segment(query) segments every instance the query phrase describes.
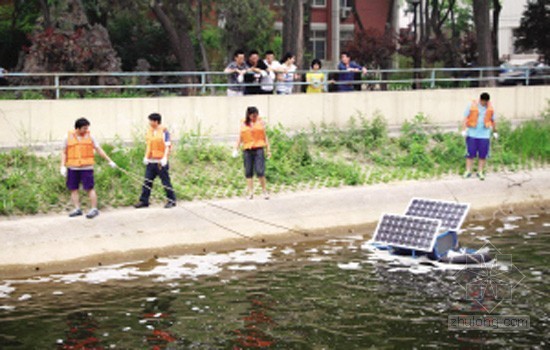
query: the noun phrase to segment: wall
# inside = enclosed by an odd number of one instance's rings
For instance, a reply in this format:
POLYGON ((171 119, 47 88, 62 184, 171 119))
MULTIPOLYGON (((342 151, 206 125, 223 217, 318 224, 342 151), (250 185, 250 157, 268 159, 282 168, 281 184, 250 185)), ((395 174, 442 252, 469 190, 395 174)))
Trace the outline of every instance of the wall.
MULTIPOLYGON (((438 90, 360 92, 325 94, 309 94, 233 97, 229 98, 224 96, 126 99, 42 100, 0 101, 0 147, 11 147, 17 145, 60 142, 72 127, 76 118, 85 117, 91 121, 93 132, 99 140, 110 140, 117 137, 130 141, 134 136, 142 134, 146 126, 148 113, 159 112, 164 116, 164 122, 176 136, 183 132, 200 130, 204 134, 217 137, 224 137, 236 134, 246 107, 254 104, 270 124, 280 124, 291 129, 305 129, 322 122, 335 124, 344 128, 350 116, 362 114, 370 118, 377 110, 383 115, 391 126, 397 126, 419 112, 426 114, 436 124, 450 126, 458 125, 469 102, 480 95, 481 89, 443 89, 438 90)), ((490 93, 498 116, 519 120, 537 117, 547 108, 550 97, 550 86, 531 87, 507 87, 484 89, 490 93)))
POLYGON ((502 4, 502 9, 500 14, 498 34, 498 39, 499 53, 500 57, 509 57, 514 54, 514 39, 513 30, 519 27, 523 13, 527 4, 527 0, 504 0, 500 3, 502 4))

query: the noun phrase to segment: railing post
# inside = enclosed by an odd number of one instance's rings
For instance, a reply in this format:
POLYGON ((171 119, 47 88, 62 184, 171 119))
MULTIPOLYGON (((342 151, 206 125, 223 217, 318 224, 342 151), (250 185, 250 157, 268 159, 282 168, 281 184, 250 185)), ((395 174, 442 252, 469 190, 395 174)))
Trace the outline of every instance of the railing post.
POLYGON ((480 88, 482 86, 483 78, 483 68, 480 68, 479 73, 479 78, 478 83, 480 88))
POLYGON ((206 81, 206 73, 202 72, 201 75, 201 92, 203 95, 206 94, 206 85, 205 87, 206 81))
POLYGON ((55 89, 55 97, 56 99, 60 99, 60 82, 59 75, 55 75, 54 79, 55 89))
POLYGON ((431 88, 434 89, 435 87, 435 79, 436 73, 435 69, 432 69, 431 74, 431 88))

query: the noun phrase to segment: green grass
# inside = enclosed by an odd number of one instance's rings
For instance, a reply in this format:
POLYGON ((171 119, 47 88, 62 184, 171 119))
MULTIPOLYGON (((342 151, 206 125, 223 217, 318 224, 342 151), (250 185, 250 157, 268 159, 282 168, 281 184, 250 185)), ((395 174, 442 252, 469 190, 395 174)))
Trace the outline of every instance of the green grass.
MULTIPOLYGON (((435 178, 445 175, 462 173, 464 169, 465 140, 456 132, 443 132, 432 126, 424 115, 417 115, 414 119, 403 124, 399 137, 389 137, 386 123, 381 115, 376 115, 369 120, 360 116, 353 117, 343 131, 331 125, 314 126, 311 132, 290 133, 280 125, 268 130, 273 156, 266 164, 266 174, 271 192, 282 192, 313 188, 363 185, 376 183, 414 179, 435 178)), ((214 143, 196 133, 181 136, 170 162, 173 185, 180 200, 223 198, 244 195, 245 184, 241 157, 233 160, 229 146, 214 143)), ((17 149, 0 154, 0 215, 29 214, 64 211, 70 208, 69 194, 59 173, 59 155, 38 156, 25 149, 17 149)), ((499 140, 493 143, 489 165, 489 171, 530 169, 547 165, 550 160, 550 114, 540 119, 526 122, 514 129, 505 120, 499 123, 499 140)), ((140 193, 144 167, 142 163, 144 144, 136 141, 132 146, 123 146, 120 142, 102 145, 120 167, 129 170, 131 177, 119 170, 109 168, 104 160, 98 159, 96 166, 96 187, 100 200, 100 207, 114 207, 129 206, 136 202, 140 193)), ((165 200, 161 183, 156 180, 153 192, 153 201, 159 202, 165 200)))

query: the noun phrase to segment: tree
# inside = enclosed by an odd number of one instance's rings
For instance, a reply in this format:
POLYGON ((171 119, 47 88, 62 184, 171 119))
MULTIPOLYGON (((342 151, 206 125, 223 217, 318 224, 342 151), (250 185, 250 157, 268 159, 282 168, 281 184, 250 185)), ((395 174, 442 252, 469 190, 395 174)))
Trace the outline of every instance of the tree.
POLYGON ((396 44, 394 36, 392 32, 381 33, 374 29, 369 29, 356 33, 352 42, 346 47, 352 56, 360 62, 374 68, 389 68, 386 66, 388 61, 396 51, 396 44))
POLYGON ((222 39, 225 44, 225 49, 228 57, 232 57, 233 52, 238 49, 251 50, 253 49, 262 52, 269 49, 273 49, 272 45, 274 37, 274 14, 270 8, 269 1, 263 0, 217 0, 216 2, 220 16, 225 20, 225 26, 223 29, 222 39))
POLYGON ((159 1, 161 0, 152 0, 150 6, 153 12, 165 31, 173 51, 182 70, 185 71, 196 71, 195 56, 195 52, 190 33, 192 33, 193 28, 192 25, 193 22, 190 8, 191 4, 188 2, 182 2, 175 0, 159 1))
POLYGON ((38 3, 34 1, 14 0, 15 1, 0 2, 0 60, 1 66, 10 70, 18 70, 22 67, 21 51, 22 47, 27 47, 31 45, 28 37, 35 28, 40 11, 38 3))
POLYGON ((515 46, 520 50, 526 51, 531 50, 535 50, 542 55, 546 64, 550 64, 550 12, 548 0, 535 0, 528 3, 522 17, 519 28, 516 29, 514 33, 515 37, 515 46))
MULTIPOLYGON (((483 67, 491 67, 494 65, 493 58, 493 51, 491 35, 490 8, 490 3, 486 0, 473 0, 474 19, 478 50, 478 66, 483 67)), ((487 82, 482 82, 482 85, 487 86, 487 85, 491 86, 495 84, 495 81, 491 81, 487 82)))
POLYGON ((292 52, 296 57, 296 65, 301 68, 303 64, 304 42, 304 27, 303 23, 304 17, 304 4, 303 0, 288 0, 284 2, 283 23, 283 52, 292 52))

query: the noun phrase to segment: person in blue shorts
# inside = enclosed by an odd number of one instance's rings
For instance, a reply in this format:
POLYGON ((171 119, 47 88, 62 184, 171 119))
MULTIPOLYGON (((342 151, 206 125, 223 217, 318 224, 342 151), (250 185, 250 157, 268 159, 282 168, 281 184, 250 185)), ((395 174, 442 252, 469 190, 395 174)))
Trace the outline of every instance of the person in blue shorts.
POLYGON ((472 169, 475 158, 478 158, 478 168, 477 175, 480 180, 485 180, 485 173, 484 169, 486 164, 486 159, 489 154, 491 133, 495 139, 499 138, 496 130, 495 113, 494 109, 490 101, 490 95, 485 92, 480 95, 479 100, 474 100, 467 108, 464 113, 464 119, 462 135, 466 138, 466 145, 467 149, 466 160, 466 170, 464 174, 464 178, 470 178, 472 175, 472 169))

